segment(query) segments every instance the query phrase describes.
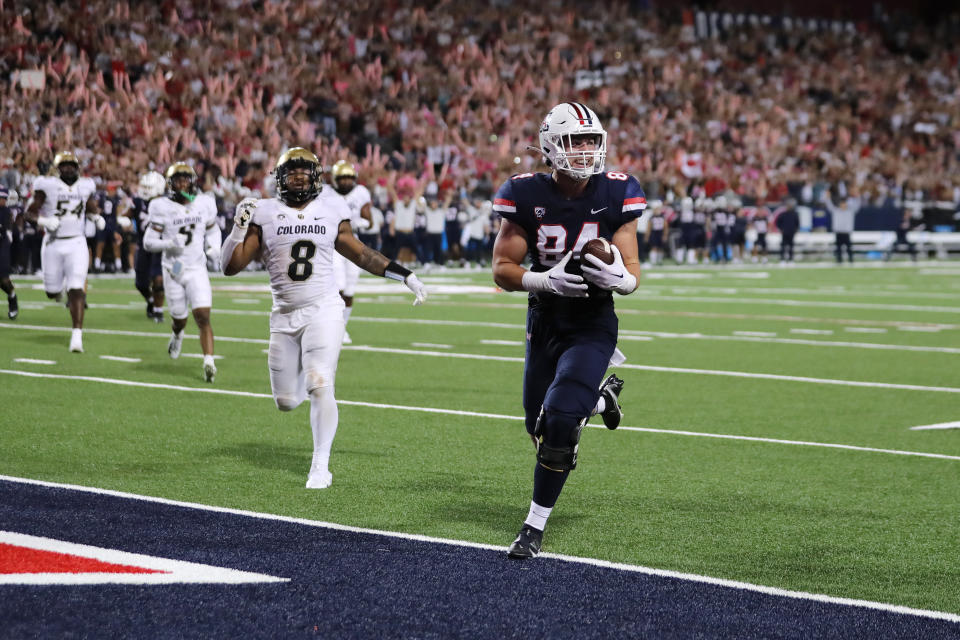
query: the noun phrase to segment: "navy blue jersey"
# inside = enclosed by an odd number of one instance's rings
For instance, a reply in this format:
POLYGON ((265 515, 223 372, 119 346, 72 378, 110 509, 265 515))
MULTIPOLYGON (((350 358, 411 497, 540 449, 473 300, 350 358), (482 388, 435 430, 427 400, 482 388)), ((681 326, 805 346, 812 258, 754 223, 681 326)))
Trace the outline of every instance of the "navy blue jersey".
POLYGON ((513 176, 500 187, 494 199, 494 211, 523 228, 528 238, 528 253, 534 272, 544 271, 554 266, 569 250, 574 252, 573 259, 578 260, 581 249, 587 241, 598 237, 611 240, 613 235, 622 225, 640 217, 646 207, 645 195, 638 181, 627 173, 607 172, 592 177, 584 193, 576 199, 569 199, 559 192, 550 174, 542 173, 527 173, 513 176))
POLYGON ((135 226, 138 239, 138 243, 142 246, 143 242, 143 236, 146 230, 146 222, 148 215, 148 209, 149 201, 135 195, 132 200, 133 204, 131 210, 128 214, 135 226))
POLYGON ((103 191, 97 191, 97 201, 99 206, 100 214, 109 222, 115 224, 116 220, 117 208, 119 200, 119 196, 115 195, 109 195, 103 191))

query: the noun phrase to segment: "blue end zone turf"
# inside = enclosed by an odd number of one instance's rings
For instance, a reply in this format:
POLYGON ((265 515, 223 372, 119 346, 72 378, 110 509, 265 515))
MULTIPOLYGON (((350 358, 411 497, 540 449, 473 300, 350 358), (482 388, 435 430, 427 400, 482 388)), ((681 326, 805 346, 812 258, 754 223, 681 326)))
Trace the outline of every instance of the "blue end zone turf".
POLYGON ((0 530, 289 578, 285 583, 225 585, 193 584, 178 585, 0 586, 0 636, 13 638, 58 637, 122 638, 193 637, 455 638, 711 638, 959 638, 960 624, 875 610, 784 597, 545 558, 522 562, 508 560, 504 552, 346 531, 65 489, 0 481, 0 530))

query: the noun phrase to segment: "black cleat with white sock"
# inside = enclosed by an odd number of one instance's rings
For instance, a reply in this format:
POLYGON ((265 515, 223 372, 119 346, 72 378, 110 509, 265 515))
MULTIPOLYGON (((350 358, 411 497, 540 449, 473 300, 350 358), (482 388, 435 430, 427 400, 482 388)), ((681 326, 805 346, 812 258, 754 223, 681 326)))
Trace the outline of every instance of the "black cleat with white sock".
POLYGON ((528 525, 524 524, 517 537, 508 549, 508 557, 516 559, 526 559, 535 557, 539 554, 542 543, 543 531, 534 528, 528 525))
POLYGON ((622 419, 623 413, 618 401, 618 397, 623 388, 624 381, 612 373, 602 384, 600 390, 600 394, 605 402, 605 407, 601 414, 604 424, 608 429, 613 430, 618 427, 622 419))

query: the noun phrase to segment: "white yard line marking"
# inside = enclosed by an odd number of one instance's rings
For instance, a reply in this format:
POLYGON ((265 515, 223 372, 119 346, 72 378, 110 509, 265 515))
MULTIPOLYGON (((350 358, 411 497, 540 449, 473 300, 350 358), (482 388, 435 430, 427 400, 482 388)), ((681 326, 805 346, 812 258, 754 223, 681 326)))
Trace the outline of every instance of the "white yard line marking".
POLYGON ((916 332, 935 333, 941 330, 939 327, 917 326, 902 326, 897 329, 903 331, 912 332, 916 332))
POLYGON ((960 307, 893 304, 828 301, 814 301, 762 298, 694 296, 677 296, 661 295, 651 291, 649 295, 642 295, 648 292, 642 288, 637 290, 641 299, 656 301, 661 300, 674 302, 743 304, 785 306, 792 307, 861 309, 897 311, 908 311, 928 313, 943 313, 956 314, 960 313, 960 307))
POLYGON ((834 332, 831 330, 819 330, 813 329, 795 328, 791 328, 790 330, 790 334, 812 335, 833 335, 834 332))
MULTIPOLYGON (((206 356, 201 353, 187 353, 183 352, 185 353, 181 353, 181 357, 191 358, 198 359, 202 359, 206 356)), ((221 355, 213 355, 214 360, 219 360, 225 357, 221 355)))
POLYGON ((750 337, 776 337, 777 334, 774 332, 752 331, 734 331, 733 334, 737 336, 750 337))
POLYGON ((814 289, 810 289, 786 287, 753 287, 749 286, 725 288, 721 287, 689 286, 678 287, 661 284, 651 285, 642 285, 644 290, 667 290, 675 293, 688 295, 696 293, 736 295, 757 294, 770 294, 778 296, 787 295, 807 295, 844 296, 894 298, 900 299, 909 297, 920 298, 943 299, 957 301, 957 295, 952 293, 910 290, 902 290, 888 291, 875 289, 867 290, 852 290, 846 287, 821 287, 814 289))
POLYGON ((937 430, 960 429, 960 421, 956 421, 954 422, 950 422, 919 426, 915 426, 910 428, 912 430, 937 430))
POLYGON ((116 584, 156 585, 161 584, 212 583, 226 584, 289 582, 289 579, 196 563, 140 554, 6 531, 0 531, 0 543, 92 559, 106 563, 134 566, 164 573, 114 573, 92 572, 70 573, 22 573, 0 574, 0 584, 39 585, 116 584))
MULTIPOLYGON (((162 338, 169 339, 170 331, 162 332, 130 331, 110 329, 102 329, 84 328, 84 334, 136 337, 162 338)), ((68 327, 55 327, 39 325, 14 324, 0 323, 0 329, 6 328, 67 333, 72 330, 68 327)), ((268 339, 240 338, 217 335, 216 341, 255 344, 270 344, 268 339)), ((198 335, 188 333, 184 330, 183 337, 189 339, 199 339, 198 335)))
POLYGON ((623 340, 641 340, 643 335, 650 335, 661 338, 688 339, 698 340, 755 342, 778 344, 864 349, 953 354, 960 354, 960 348, 950 347, 940 347, 913 345, 893 345, 881 343, 866 343, 839 341, 817 340, 794 338, 771 338, 754 335, 738 335, 734 336, 706 335, 698 333, 690 333, 684 334, 664 332, 621 330, 619 338, 623 340))
MULTIPOLYGON (((756 321, 757 320, 825 324, 853 325, 857 326, 867 324, 895 327, 900 326, 937 326, 943 329, 960 329, 960 324, 939 323, 929 322, 924 323, 889 320, 865 320, 841 318, 829 318, 768 314, 753 314, 686 311, 673 311, 650 309, 637 309, 630 306, 633 301, 628 298, 623 302, 619 303, 616 311, 618 315, 635 315, 657 317, 673 317, 756 321)), ((499 309, 509 309, 526 310, 527 303, 506 303, 467 301, 461 301, 453 303, 439 303, 433 306, 456 306, 460 308, 471 307, 499 309)))
POLYGON ((50 365, 55 365, 58 363, 56 361, 40 359, 22 358, 14 358, 14 362, 29 364, 50 365))
POLYGON ((142 361, 140 358, 123 357, 119 356, 104 355, 100 355, 99 358, 105 360, 121 362, 130 363, 138 363, 142 361))
POLYGON ((230 301, 236 304, 252 305, 256 305, 266 301, 267 300, 263 300, 248 298, 234 298, 230 301))
MULTIPOLYGON (((549 553, 543 553, 539 556, 556 560, 648 575, 736 589, 780 597, 856 607, 960 623, 960 615, 947 612, 911 608, 900 605, 818 594, 701 575, 580 557, 549 553)), ((386 536, 400 539, 486 550, 502 553, 505 548, 501 546, 421 535, 356 527, 327 522, 201 504, 103 489, 0 475, 0 480, 24 484, 77 491, 213 512, 355 533, 386 536)))
POLYGON ((426 348, 452 349, 454 345, 446 344, 425 343, 421 342, 413 342, 410 346, 426 348))
MULTIPOLYGON (((618 430, 667 434, 801 446, 830 448, 908 456, 954 460, 960 461, 960 456, 952 456, 944 454, 883 449, 842 444, 801 441, 723 434, 638 427, 620 426, 618 430)), ((0 374, 17 375, 27 377, 72 380, 177 391, 205 393, 264 399, 273 399, 270 394, 202 387, 191 387, 105 378, 56 374, 48 374, 0 369, 0 374)), ((339 405, 436 414, 510 421, 523 421, 524 417, 511 415, 415 406, 410 406, 337 399, 339 405)), ((588 425, 592 428, 605 429, 602 425, 588 425)))
MULTIPOLYGON (((620 426, 618 430, 622 429, 630 431, 668 434, 721 439, 726 439, 798 446, 810 446, 866 452, 881 453, 892 455, 914 456, 946 460, 960 461, 960 456, 941 454, 887 449, 830 443, 815 443, 803 441, 722 434, 716 434, 679 430, 668 430, 640 427, 620 426)), ((599 428, 603 425, 588 425, 599 428)))
POLYGON ((855 333, 861 333, 878 334, 887 333, 888 329, 884 328, 862 327, 845 327, 844 330, 848 332, 855 333))
POLYGON ((525 346, 525 342, 517 340, 506 340, 486 339, 482 339, 479 343, 487 345, 508 346, 525 346))
MULTIPOLYGON (((731 371, 667 367, 647 365, 621 364, 620 368, 669 373, 682 373, 784 381, 857 387, 939 392, 960 393, 960 388, 889 383, 815 378, 810 377, 731 371)), ((416 355, 428 357, 441 357, 522 363, 525 359, 515 356, 496 356, 477 354, 419 351, 394 348, 383 348, 367 346, 344 346, 344 350, 399 354, 404 355, 416 355)))

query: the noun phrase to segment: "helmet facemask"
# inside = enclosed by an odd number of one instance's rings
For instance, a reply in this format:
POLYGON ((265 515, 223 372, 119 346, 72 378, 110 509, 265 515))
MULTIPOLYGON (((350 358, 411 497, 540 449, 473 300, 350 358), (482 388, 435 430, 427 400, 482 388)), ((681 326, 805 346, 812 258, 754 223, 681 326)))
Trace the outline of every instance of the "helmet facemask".
POLYGON ((177 162, 170 166, 165 173, 168 196, 175 201, 183 203, 191 202, 196 198, 198 190, 197 185, 197 174, 191 166, 182 162, 177 162), (184 177, 188 179, 187 183, 184 187, 177 184, 182 182, 184 177))
POLYGON ((319 165, 303 159, 294 158, 275 169, 278 196, 287 205, 300 205, 316 197, 319 192, 318 185, 320 178, 319 165), (306 168, 310 170, 307 189, 292 189, 287 182, 290 171, 299 168, 306 168))
POLYGON ((553 108, 547 115, 541 126, 539 135, 541 150, 548 165, 577 180, 584 180, 603 171, 605 163, 607 143, 607 134, 593 111, 578 103, 563 103, 553 108), (585 135, 592 137, 596 143, 589 148, 574 144, 581 141, 585 135))
POLYGON ((278 198, 288 206, 299 206, 313 199, 319 194, 322 187, 321 182, 321 168, 320 161, 314 153, 302 147, 293 147, 282 154, 275 165, 274 173, 278 198), (292 170, 299 168, 307 168, 308 172, 305 189, 293 189, 288 183, 288 177, 292 170))
POLYGON ((61 181, 68 185, 73 185, 79 178, 79 161, 77 157, 73 152, 67 151, 61 151, 55 155, 53 165, 57 170, 61 181))

